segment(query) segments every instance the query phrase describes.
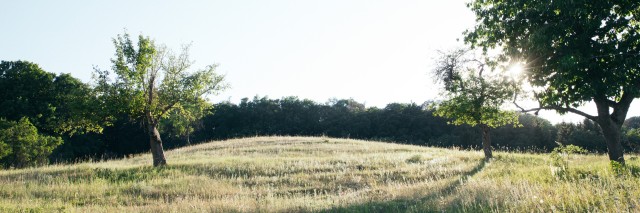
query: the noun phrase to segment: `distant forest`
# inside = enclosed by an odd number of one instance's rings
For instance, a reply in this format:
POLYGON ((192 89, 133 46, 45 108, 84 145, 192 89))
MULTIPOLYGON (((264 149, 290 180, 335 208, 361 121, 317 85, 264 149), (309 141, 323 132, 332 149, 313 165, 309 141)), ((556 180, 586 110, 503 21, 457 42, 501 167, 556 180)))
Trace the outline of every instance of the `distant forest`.
MULTIPOLYGON (((5 155, 1 163, 8 167, 21 167, 52 162, 68 162, 122 157, 133 154, 146 152, 150 149, 149 134, 144 125, 144 117, 131 117, 124 113, 110 110, 94 87, 66 74, 58 75, 44 71, 36 64, 22 61, 14 62, 2 62, 0 76, 0 142, 14 142, 0 146, 0 155, 5 155)), ((254 97, 253 99, 245 98, 238 104, 227 102, 206 105, 205 114, 200 119, 192 120, 171 114, 159 124, 159 131, 162 135, 165 148, 175 148, 191 144, 234 138, 271 135, 292 136, 321 136, 372 140, 440 147, 456 147, 464 149, 476 149, 480 146, 481 134, 479 129, 463 125, 459 126, 451 125, 443 118, 434 116, 429 103, 392 103, 383 108, 369 107, 350 99, 334 99, 324 103, 293 97, 285 97, 281 99, 271 99, 267 97, 254 97)), ((519 115, 520 127, 506 126, 497 128, 491 132, 494 147, 499 150, 516 150, 536 152, 546 152, 561 144, 565 145, 572 144, 583 147, 593 152, 606 152, 607 148, 598 125, 587 119, 580 124, 564 123, 553 125, 547 120, 528 114, 519 115)), ((631 117, 625 123, 623 133, 623 145, 627 151, 638 152, 640 144, 640 117, 631 117)))
MULTIPOLYGON (((324 103, 317 103, 311 100, 288 97, 280 99, 270 99, 266 97, 255 97, 251 99, 245 98, 238 104, 226 102, 213 104, 206 116, 192 124, 195 130, 192 134, 182 135, 168 122, 163 125, 161 130, 166 148, 177 148, 185 145, 225 139, 267 135, 294 136, 321 136, 373 140, 437 147, 456 147, 464 149, 479 149, 481 144, 481 133, 479 129, 464 125, 459 126, 449 125, 445 119, 434 116, 427 103, 420 104, 410 103, 392 103, 383 108, 368 107, 351 99, 334 99, 324 103)), ((508 126, 497 128, 492 133, 494 147, 499 150, 511 150, 531 152, 547 152, 560 144, 565 145, 571 144, 583 147, 593 152, 606 153, 607 148, 598 126, 588 119, 579 124, 569 123, 551 124, 548 120, 529 114, 523 114, 519 116, 520 127, 508 126)), ((147 134, 142 126, 135 122, 121 122, 105 128, 103 135, 96 134, 82 135, 69 138, 70 143, 66 143, 56 149, 51 157, 53 161, 65 161, 83 158, 121 157, 126 155, 145 152, 149 149, 147 134)), ((631 117, 625 123, 624 147, 631 152, 637 152, 640 145, 640 117, 631 117)))

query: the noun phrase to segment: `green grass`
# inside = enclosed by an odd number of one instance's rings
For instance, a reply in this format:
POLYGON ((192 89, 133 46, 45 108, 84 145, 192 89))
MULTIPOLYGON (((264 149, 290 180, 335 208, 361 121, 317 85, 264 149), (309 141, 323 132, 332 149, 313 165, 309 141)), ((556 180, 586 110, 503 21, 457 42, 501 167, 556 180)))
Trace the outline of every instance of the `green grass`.
POLYGON ((497 152, 494 160, 485 163, 481 152, 443 149, 344 139, 292 137, 259 137, 215 142, 172 150, 166 153, 170 165, 162 168, 152 168, 150 155, 140 155, 125 159, 94 163, 85 163, 0 171, 0 212, 249 212, 439 212, 443 211, 462 212, 580 212, 603 211, 607 212, 636 211, 640 208, 640 182, 636 165, 640 164, 636 156, 626 156, 632 168, 616 173, 610 167, 605 155, 573 155, 568 157, 569 167, 562 176, 552 175, 551 160, 548 155, 497 152))

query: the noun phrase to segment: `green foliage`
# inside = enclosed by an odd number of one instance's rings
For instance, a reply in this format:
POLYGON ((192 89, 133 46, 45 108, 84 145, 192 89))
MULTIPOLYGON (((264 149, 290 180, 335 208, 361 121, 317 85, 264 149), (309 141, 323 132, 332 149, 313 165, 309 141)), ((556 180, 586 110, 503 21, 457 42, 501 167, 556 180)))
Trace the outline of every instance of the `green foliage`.
POLYGON ((568 173, 569 167, 568 163, 571 158, 571 155, 578 154, 584 154, 588 152, 587 150, 581 147, 573 145, 561 145, 555 148, 554 148, 550 155, 551 163, 552 175, 553 175, 559 178, 564 178, 568 173))
POLYGON ((179 54, 174 53, 163 45, 156 45, 152 39, 139 35, 136 47, 126 32, 122 35, 118 35, 113 41, 116 51, 115 58, 112 59, 112 69, 115 74, 115 78, 111 79, 109 71, 95 69, 96 90, 107 118, 113 120, 124 115, 135 121, 142 121, 149 136, 154 166, 166 165, 160 133, 158 129, 163 120, 172 119, 168 123, 179 134, 188 136, 193 130, 192 126, 196 120, 200 119, 209 105, 206 101, 206 95, 215 94, 228 87, 224 80, 224 76, 217 74, 215 70, 217 65, 213 64, 194 72, 189 71, 193 62, 189 58, 189 46, 184 46, 179 54))
POLYGON ((631 129, 627 130, 624 136, 628 146, 633 150, 637 150, 636 151, 640 149, 640 128, 636 129, 631 129))
POLYGON ((461 95, 439 103, 433 107, 435 107, 434 115, 451 119, 450 123, 456 125, 467 125, 474 126, 482 124, 485 124, 491 127, 498 127, 510 124, 514 124, 518 127, 518 113, 513 111, 502 111, 499 106, 476 107, 470 99, 461 95))
POLYGON ((628 171, 625 165, 620 163, 616 161, 611 160, 610 163, 610 167, 611 169, 614 173, 619 175, 624 173, 628 171))
POLYGON ((582 147, 588 150, 600 152, 606 152, 607 149, 603 134, 598 125, 594 122, 588 119, 584 119, 581 123, 561 123, 556 125, 557 129, 557 133, 555 142, 561 145, 570 145, 570 144, 582 147))
POLYGON ((91 88, 77 79, 65 74, 56 75, 43 70, 36 64, 24 61, 1 61, 0 66, 0 116, 10 120, 17 120, 26 116, 37 128, 48 133, 63 134, 71 134, 102 131, 101 118, 97 117, 95 111, 96 99, 91 88))
MULTIPOLYGON (((287 97, 280 99, 271 99, 264 97, 255 97, 251 99, 245 99, 239 104, 224 102, 218 104, 211 110, 216 111, 202 118, 202 128, 195 131, 192 138, 194 142, 265 135, 321 136, 375 140, 380 140, 397 143, 415 144, 428 146, 473 148, 478 146, 481 136, 478 130, 467 125, 456 126, 447 124, 447 120, 434 115, 429 102, 422 104, 392 103, 382 108, 374 107, 365 107, 360 103, 356 103, 352 100, 336 100, 323 103, 316 103, 310 100, 299 99, 295 97, 287 97)), ((555 145, 555 128, 548 120, 532 115, 520 114, 518 119, 522 126, 517 128, 509 125, 492 130, 492 137, 496 147, 506 150, 517 150, 534 152, 541 151, 550 151, 555 145)), ((185 144, 183 140, 174 143, 185 144)))
POLYGON ((0 64, 0 117, 12 120, 17 120, 23 117, 28 117, 36 126, 43 127, 47 126, 47 120, 55 117, 56 106, 52 104, 55 95, 51 93, 53 90, 53 85, 55 74, 46 72, 36 64, 24 61, 3 61, 0 64))
POLYGON ((623 122, 623 126, 624 128, 633 129, 640 129, 640 116, 633 116, 635 117, 631 117, 625 120, 624 124, 623 122))
POLYGON ((154 41, 147 37, 140 35, 136 47, 126 32, 113 40, 116 51, 112 69, 115 74, 115 80, 111 79, 109 71, 95 69, 95 78, 103 106, 111 115, 126 114, 133 118, 144 117, 147 111, 151 114, 150 122, 155 123, 159 120, 172 117, 176 119, 184 119, 185 121, 176 120, 174 124, 186 129, 179 132, 191 132, 181 123, 189 123, 201 117, 208 104, 204 99, 206 95, 216 93, 228 87, 224 80, 224 76, 215 72, 216 65, 210 65, 193 73, 188 71, 193 63, 188 57, 189 47, 184 45, 181 52, 177 55, 162 45, 156 45, 154 41))
POLYGON ((567 155, 576 154, 584 154, 588 152, 587 150, 581 147, 574 145, 570 145, 562 146, 562 145, 553 149, 552 153, 559 153, 567 155))
POLYGON ((478 22, 473 30, 466 32, 465 41, 474 46, 478 46, 485 49, 498 48, 503 50, 503 60, 525 60, 527 64, 527 76, 531 85, 545 89, 536 95, 544 106, 575 107, 593 99, 608 99, 616 103, 623 99, 622 95, 631 96, 624 99, 639 97, 640 59, 637 54, 640 47, 640 22, 636 14, 640 11, 640 4, 634 0, 612 1, 522 1, 478 0, 467 4, 476 15, 478 22))
POLYGON ((636 116, 625 120, 623 127, 623 140, 628 149, 635 152, 640 151, 640 117, 636 116))
POLYGON ((521 61, 527 65, 524 78, 531 86, 531 92, 539 104, 539 108, 555 110, 561 114, 571 112, 580 115, 597 122, 601 128, 607 145, 609 158, 624 163, 624 151, 621 141, 621 126, 634 99, 640 97, 640 58, 638 54, 640 47, 640 21, 637 15, 640 11, 640 3, 636 0, 606 1, 525 1, 475 0, 467 5, 475 13, 477 22, 473 29, 465 32, 465 42, 473 48, 480 47, 486 52, 499 49, 498 62, 521 61), (581 111, 576 108, 591 101, 595 104, 598 110, 596 116, 581 111))
MULTIPOLYGON (((64 160, 72 160, 77 157, 94 156, 102 156, 105 149, 85 149, 89 147, 105 147, 99 135, 103 130, 106 121, 102 115, 103 110, 99 108, 99 103, 93 88, 68 74, 56 74, 44 71, 37 64, 25 61, 1 61, 0 66, 0 117, 12 121, 16 121, 26 117, 37 129, 38 133, 62 137, 65 141, 71 143, 56 148, 52 159, 57 162, 61 153, 68 153, 72 150, 76 150, 71 154, 64 160)), ((0 154, 8 153, 3 149, 0 154)))
POLYGON ((640 167, 636 166, 637 165, 626 164, 622 164, 619 162, 611 160, 609 163, 610 168, 613 173, 614 174, 620 176, 626 176, 634 178, 637 178, 640 174, 640 167))
POLYGON ((54 107, 55 105, 55 117, 48 122, 48 129, 53 129, 54 132, 63 133, 72 136, 76 134, 101 133, 105 124, 102 117, 97 112, 99 105, 95 92, 89 85, 84 83, 68 74, 61 74, 54 79, 53 89, 55 97, 54 107))
POLYGON ((175 110, 171 111, 160 123, 160 131, 167 133, 170 137, 174 138, 178 138, 185 141, 186 145, 191 143, 190 135, 196 130, 202 127, 202 122, 201 118, 212 113, 212 108, 213 106, 206 103, 202 98, 200 101, 195 104, 191 103, 179 104, 177 105, 175 110))
MULTIPOLYGON (((0 160, 12 153, 13 149, 12 151, 11 145, 7 143, 7 141, 1 139, 3 136, 4 135, 0 135, 0 160)), ((0 118, 0 134, 1 132, 1 131, 8 128, 12 126, 12 123, 7 121, 4 119, 0 118)))
POLYGON ((48 163, 48 157, 54 148, 63 143, 62 139, 58 137, 45 136, 38 134, 36 127, 31 124, 28 118, 23 118, 16 122, 3 122, 6 124, 5 128, 0 129, 0 144, 6 144, 8 147, 7 151, 2 152, 5 154, 4 158, 0 158, 5 167, 13 167, 18 168, 41 165, 48 163))
POLYGON ((490 60, 486 59, 483 61, 472 55, 470 51, 464 50, 455 50, 449 53, 443 53, 437 64, 434 73, 438 80, 443 82, 445 86, 444 96, 448 99, 431 106, 435 108, 435 115, 447 118, 452 119, 451 123, 457 125, 467 124, 471 126, 482 125, 486 125, 493 128, 510 124, 518 125, 518 114, 514 112, 501 110, 501 107, 514 96, 516 88, 512 80, 501 73, 497 72, 492 68, 490 60))

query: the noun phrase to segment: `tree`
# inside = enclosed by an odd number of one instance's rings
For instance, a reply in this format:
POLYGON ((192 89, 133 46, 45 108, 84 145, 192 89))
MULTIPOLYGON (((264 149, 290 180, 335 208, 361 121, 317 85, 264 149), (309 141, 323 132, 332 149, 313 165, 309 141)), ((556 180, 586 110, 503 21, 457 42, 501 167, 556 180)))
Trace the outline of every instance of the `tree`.
POLYGON ((142 118, 150 139, 150 147, 153 159, 153 166, 159 166, 166 165, 166 161, 161 138, 158 128, 160 121, 172 113, 185 116, 202 116, 202 113, 193 113, 196 111, 206 109, 202 105, 209 104, 204 100, 206 95, 216 93, 228 87, 224 82, 224 76, 215 73, 216 65, 211 65, 194 72, 188 72, 194 62, 189 59, 189 46, 184 46, 179 54, 175 54, 163 45, 157 45, 149 37, 139 36, 137 46, 134 45, 128 34, 124 33, 113 40, 116 51, 115 58, 112 59, 112 70, 116 74, 115 80, 111 80, 109 76, 110 72, 96 69, 97 87, 105 108, 113 114, 124 113, 135 119, 142 118), (187 106, 191 110, 184 110, 187 106), (189 115, 182 114, 189 112, 189 115))
POLYGON ((9 120, 17 120, 23 117, 28 117, 35 124, 40 127, 46 126, 46 120, 52 117, 55 112, 55 106, 52 106, 53 98, 52 91, 55 74, 46 72, 36 64, 24 61, 3 61, 0 64, 0 116, 9 120))
POLYGON ((521 114, 518 116, 519 126, 515 128, 509 125, 497 128, 492 131, 492 142, 495 146, 529 151, 549 151, 558 145, 555 143, 556 133, 554 126, 548 121, 540 117, 529 114, 521 114))
POLYGON ((164 118, 160 124, 160 129, 171 134, 175 138, 183 140, 186 145, 191 145, 191 134, 198 129, 202 127, 202 123, 201 118, 202 118, 212 112, 210 109, 213 106, 204 102, 206 101, 202 99, 197 102, 187 103, 181 105, 166 116, 166 120, 164 118))
MULTIPOLYGON (((0 159, 2 159, 12 153, 13 150, 11 148, 7 142, 6 140, 0 139, 0 159)), ((3 129, 7 129, 7 128, 11 127, 11 123, 7 121, 4 119, 0 118, 0 133, 1 133, 3 129)), ((3 137, 1 134, 0 137, 3 137)))
POLYGON ((526 79, 536 90, 534 96, 540 104, 539 108, 522 111, 534 111, 542 109, 555 110, 560 113, 571 112, 585 117, 597 123, 601 127, 607 146, 609 159, 624 164, 623 148, 621 142, 621 128, 632 101, 640 96, 640 23, 637 14, 640 14, 640 3, 636 0, 606 1, 523 1, 477 0, 467 5, 477 16, 477 24, 472 30, 465 32, 465 41, 473 47, 481 47, 485 50, 494 49, 502 50, 499 57, 503 60, 520 60, 527 63, 526 79), (590 101, 597 106, 597 115, 591 115, 576 108, 590 101))
POLYGON ((624 144, 632 151, 636 152, 639 150, 640 146, 640 116, 636 116, 626 119, 626 120, 623 125, 623 132, 624 144))
MULTIPOLYGON (((44 71, 37 64, 26 61, 1 61, 0 66, 0 117, 12 121, 16 121, 26 117, 32 125, 36 127, 39 134, 61 136, 67 144, 56 147, 54 159, 58 157, 60 152, 67 152, 71 149, 80 150, 87 147, 99 147, 101 143, 97 136, 103 129, 103 124, 95 109, 97 99, 91 87, 68 74, 56 74, 44 71)), ((87 153, 75 152, 75 154, 83 155, 87 153)))
POLYGON ((87 85, 67 74, 58 75, 44 71, 37 64, 25 61, 1 61, 0 66, 0 117, 12 120, 18 120, 25 116, 41 131, 51 134, 71 134, 89 132, 98 132, 102 131, 102 125, 92 111, 95 97, 92 92, 91 88, 87 85))
POLYGON ((492 153, 490 133, 491 128, 512 124, 518 125, 518 115, 514 112, 501 110, 502 105, 510 99, 515 91, 509 79, 496 73, 488 64, 480 60, 470 56, 470 50, 459 49, 446 53, 441 53, 441 57, 437 62, 436 68, 433 70, 437 80, 444 83, 446 100, 435 104, 435 115, 447 118, 452 119, 451 123, 458 125, 467 124, 471 126, 479 126, 482 130, 482 144, 486 160, 492 158, 492 153))
POLYGON ((48 163, 48 156, 50 155, 54 148, 63 143, 62 139, 59 137, 55 137, 40 135, 34 125, 27 118, 23 117, 17 122, 13 122, 2 120, 0 126, 4 126, 4 128, 0 128, 0 144, 4 144, 8 145, 8 149, 5 151, 1 151, 5 154, 4 158, 0 157, 1 161, 5 167, 10 167, 21 168, 31 166, 42 165, 48 163))
POLYGON ((624 124, 623 122, 623 127, 631 129, 636 129, 640 128, 640 116, 633 116, 635 117, 631 117, 625 120, 624 124))

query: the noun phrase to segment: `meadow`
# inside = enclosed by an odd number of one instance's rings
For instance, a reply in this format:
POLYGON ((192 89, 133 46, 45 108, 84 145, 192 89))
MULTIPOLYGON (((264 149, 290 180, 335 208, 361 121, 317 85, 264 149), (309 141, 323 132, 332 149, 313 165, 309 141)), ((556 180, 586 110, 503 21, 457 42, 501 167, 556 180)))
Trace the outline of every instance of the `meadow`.
POLYGON ((637 167, 640 163, 636 155, 627 155, 629 168, 612 169, 606 156, 590 154, 584 155, 578 154, 561 156, 569 166, 559 175, 549 154, 496 152, 493 160, 484 162, 482 152, 395 144, 379 142, 319 137, 255 137, 213 142, 166 151, 169 166, 152 168, 150 154, 135 155, 124 159, 20 169, 0 170, 0 212, 442 212, 635 212, 640 210, 640 179, 637 167))

